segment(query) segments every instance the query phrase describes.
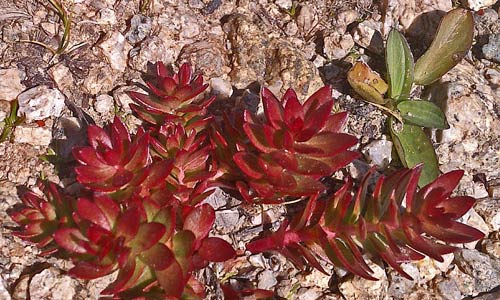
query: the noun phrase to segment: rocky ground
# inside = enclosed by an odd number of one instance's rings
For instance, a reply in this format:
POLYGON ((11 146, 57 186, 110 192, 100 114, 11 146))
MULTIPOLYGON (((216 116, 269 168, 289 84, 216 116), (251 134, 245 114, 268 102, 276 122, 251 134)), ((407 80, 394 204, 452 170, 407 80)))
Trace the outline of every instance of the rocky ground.
MULTIPOLYGON (((24 41, 38 41, 56 49, 61 38, 61 26, 57 17, 49 8, 48 1, 0 0, 0 121, 9 114, 9 101, 18 99, 21 113, 26 115, 26 121, 15 128, 12 140, 0 143, 0 299, 40 299, 95 299, 111 278, 105 278, 89 282, 76 280, 64 274, 71 263, 53 258, 37 258, 37 249, 9 235, 14 224, 5 211, 19 202, 16 187, 34 185, 37 177, 48 178, 70 188, 74 182, 66 167, 71 166, 70 147, 84 142, 85 135, 80 129, 92 121, 101 125, 110 121, 115 113, 120 114, 132 129, 139 123, 127 105, 132 101, 125 92, 134 89, 130 83, 139 81, 151 62, 162 61, 175 67, 189 61, 210 83, 210 93, 245 103, 257 103, 259 87, 265 85, 279 95, 291 86, 304 98, 325 84, 333 85, 338 108, 351 113, 346 131, 359 137, 358 149, 365 157, 348 167, 354 176, 369 164, 379 165, 381 172, 392 159, 391 143, 385 132, 385 115, 378 109, 362 101, 347 84, 346 73, 354 60, 362 59, 383 73, 383 41, 392 26, 404 31, 417 57, 429 45, 441 16, 456 5, 474 9, 476 32, 473 49, 459 65, 424 92, 445 107, 450 129, 431 133, 442 172, 459 168, 466 171, 457 193, 472 195, 480 200, 463 220, 488 234, 486 238, 478 243, 464 245, 464 249, 449 255, 443 264, 428 259, 404 265, 404 270, 416 279, 410 282, 374 258, 371 266, 380 280, 375 282, 345 275, 342 270, 332 268, 332 277, 310 269, 301 273, 279 255, 256 255, 240 258, 230 270, 214 264, 197 277, 207 284, 209 299, 221 299, 217 279, 252 281, 259 288, 275 290, 279 296, 295 299, 500 299, 500 39, 499 2, 483 0, 451 1, 442 0, 376 1, 367 0, 353 1, 322 0, 306 1, 278 0, 240 1, 206 0, 103 0, 69 0, 62 2, 72 16, 69 46, 55 57, 47 48, 24 41), (59 153, 57 160, 49 163, 45 158, 54 151, 59 153)), ((217 210, 215 234, 233 241, 235 247, 244 248, 244 243, 259 234, 262 216, 259 212, 232 207, 235 200, 220 190, 210 200, 217 210)), ((285 207, 273 207, 266 210, 265 217, 272 221, 281 220, 285 207)))

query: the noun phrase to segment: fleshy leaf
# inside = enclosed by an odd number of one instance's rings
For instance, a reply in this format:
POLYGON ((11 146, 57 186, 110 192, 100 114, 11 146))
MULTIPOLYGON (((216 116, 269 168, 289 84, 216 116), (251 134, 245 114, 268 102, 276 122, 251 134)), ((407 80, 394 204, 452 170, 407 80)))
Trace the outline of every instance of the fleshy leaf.
POLYGON ((366 64, 362 62, 356 62, 352 68, 348 71, 347 77, 348 81, 351 86, 364 100, 378 104, 385 104, 384 94, 388 91, 388 86, 382 78, 376 73, 366 64))
POLYGON ((227 260, 235 256, 236 252, 229 243, 222 239, 215 237, 209 237, 204 239, 201 246, 198 250, 198 252, 202 258, 208 261, 215 262, 222 262, 227 260))
POLYGON ((389 81, 389 97, 392 99, 397 99, 400 97, 408 97, 410 93, 413 81, 414 62, 413 57, 408 44, 403 35, 393 28, 389 34, 386 49, 386 59, 389 81))
POLYGON ((417 60, 415 67, 415 76, 414 80, 416 84, 423 85, 428 85, 437 80, 461 61, 471 47, 474 33, 474 21, 472 12, 461 8, 457 8, 447 13, 442 19, 434 39, 431 45, 424 55, 417 60))
POLYGON ((449 128, 446 118, 444 114, 438 106, 433 103, 429 101, 423 100, 408 100, 406 101, 402 101, 398 103, 397 108, 400 112, 403 119, 411 124, 423 127, 442 129, 446 129, 449 128))

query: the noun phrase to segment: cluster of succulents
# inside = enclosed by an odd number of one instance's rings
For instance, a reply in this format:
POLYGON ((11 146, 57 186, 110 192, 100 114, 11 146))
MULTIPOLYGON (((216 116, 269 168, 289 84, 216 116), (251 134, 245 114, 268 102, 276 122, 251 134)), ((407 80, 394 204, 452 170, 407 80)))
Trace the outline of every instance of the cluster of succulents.
MULTIPOLYGON (((78 195, 70 194, 53 183, 40 181, 38 191, 27 191, 21 196, 22 206, 11 213, 11 218, 20 225, 13 234, 38 246, 44 255, 58 255, 75 262, 68 274, 83 279, 92 279, 118 272, 116 279, 102 293, 104 299, 204 299, 204 286, 192 276, 211 262, 225 262, 245 253, 235 250, 229 242, 210 235, 215 219, 215 210, 205 201, 217 186, 238 193, 246 206, 258 203, 281 205, 291 200, 300 201, 304 207, 300 213, 284 220, 277 231, 264 233, 245 247, 251 253, 278 251, 301 269, 307 264, 325 273, 324 264, 328 262, 367 279, 376 280, 362 254, 364 250, 380 257, 405 277, 412 278, 399 266, 403 262, 421 259, 426 255, 441 262, 442 255, 454 251, 456 247, 447 244, 467 243, 484 237, 481 232, 457 221, 471 208, 476 199, 465 196, 453 197, 452 193, 462 176, 462 171, 449 172, 424 185, 419 183, 423 165, 398 170, 386 177, 380 176, 370 194, 368 183, 373 172, 369 171, 356 189, 351 178, 347 177, 343 186, 335 191, 324 181, 360 155, 351 149, 357 142, 356 137, 342 132, 348 116, 345 112, 331 113, 334 104, 331 87, 324 86, 301 103, 293 89, 289 89, 280 100, 269 90, 264 87, 260 93, 265 114, 259 116, 247 111, 240 115, 229 112, 219 118, 210 115, 208 109, 215 97, 204 97, 205 85, 201 75, 194 76, 189 65, 183 64, 172 76, 160 61, 156 66, 155 78, 144 87, 144 93, 131 92, 132 108, 136 116, 144 122, 133 135, 118 116, 106 127, 88 126, 88 145, 74 148, 73 155, 78 165, 73 169, 81 189, 78 195)), ((227 299, 242 299, 250 294, 255 299, 268 299, 274 297, 272 291, 253 289, 238 290, 225 283, 222 288, 227 299)))

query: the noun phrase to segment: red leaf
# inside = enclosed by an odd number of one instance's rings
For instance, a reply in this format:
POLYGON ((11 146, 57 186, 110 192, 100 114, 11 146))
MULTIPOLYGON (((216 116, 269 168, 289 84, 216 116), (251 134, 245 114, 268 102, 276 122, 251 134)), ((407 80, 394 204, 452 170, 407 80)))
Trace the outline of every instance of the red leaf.
POLYGON ((100 265, 85 261, 79 261, 75 266, 68 271, 68 274, 74 277, 80 278, 82 279, 89 280, 105 276, 113 272, 114 265, 100 265))
POLYGON ((314 156, 332 156, 348 149, 353 146, 357 144, 357 140, 354 136, 342 133, 323 132, 315 135, 306 141, 294 144, 294 148, 297 152, 302 153, 310 154, 314 156))
POLYGON ((97 149, 100 147, 104 147, 108 149, 112 149, 112 143, 110 138, 106 132, 101 128, 97 126, 93 125, 90 125, 87 130, 87 134, 89 142, 92 148, 97 149))
POLYGON ((215 212, 213 208, 208 204, 203 204, 195 208, 187 215, 184 221, 183 229, 191 231, 199 241, 206 237, 210 231, 215 220, 215 212))
POLYGON ((94 203, 98 206, 100 210, 106 217, 111 228, 113 228, 117 220, 118 216, 120 212, 120 207, 112 199, 107 196, 103 195, 95 195, 94 198, 94 203))
POLYGON ((328 119, 323 128, 325 132, 341 132, 344 127, 347 121, 348 116, 348 112, 340 112, 329 116, 328 119))
POLYGON ((485 234, 482 232, 470 226, 457 222, 452 221, 450 226, 445 228, 434 224, 432 219, 428 220, 430 221, 422 224, 423 230, 427 233, 442 241, 450 243, 467 243, 475 241, 484 238, 485 234))
POLYGON ((75 228, 62 228, 57 230, 54 234, 54 239, 58 245, 71 253, 76 253, 83 254, 87 252, 83 244, 85 238, 79 230, 75 228))
POLYGON ((235 251, 229 243, 222 239, 215 237, 209 237, 204 239, 198 251, 201 257, 205 260, 213 262, 222 262, 228 260, 236 255, 235 251))
POLYGON ((267 127, 259 124, 246 123, 242 126, 248 138, 252 144, 258 149, 264 153, 268 153, 274 150, 274 146, 269 143, 273 141, 272 137, 267 137, 265 133, 266 133, 265 129, 269 131, 270 126, 267 127))
POLYGON ((255 179, 259 179, 263 177, 263 174, 261 170, 257 168, 258 164, 258 157, 253 154, 246 152, 239 152, 235 154, 234 153, 233 159, 237 166, 241 169, 243 173, 251 178, 255 179))
POLYGON ((136 268, 135 259, 130 259, 124 267, 120 268, 117 278, 110 284, 101 292, 104 295, 109 295, 116 294, 126 289, 126 287, 132 284, 137 281, 142 273, 136 271, 141 271, 141 268, 136 268))
POLYGON ((127 241, 133 239, 137 233, 139 229, 141 219, 139 210, 136 208, 130 208, 123 213, 120 217, 117 224, 116 229, 116 236, 118 237, 122 236, 126 238, 127 241))
POLYGON ((178 72, 178 82, 179 86, 185 86, 185 85, 189 84, 192 74, 191 66, 187 63, 183 63, 185 64, 182 64, 178 72))
POLYGON ((163 244, 156 244, 147 250, 139 254, 140 259, 146 263, 149 266, 155 270, 163 270, 170 266, 175 260, 173 252, 169 248, 163 244))
POLYGON ((140 225, 136 235, 131 242, 131 247, 135 253, 140 253, 150 248, 157 243, 164 235, 167 229, 162 224, 154 222, 150 222, 148 223, 144 223, 140 225))
POLYGON ((261 92, 261 95, 264 109, 264 113, 266 117, 268 122, 276 129, 278 129, 282 127, 284 123, 284 114, 283 109, 279 101, 269 89, 263 88, 261 92))
POLYGON ((285 108, 284 111, 284 116, 286 123, 293 133, 298 132, 303 127, 304 123, 304 115, 303 108, 297 97, 296 92, 292 89, 288 89, 284 95, 282 99, 283 104, 285 108))
POLYGON ((85 198, 79 198, 77 201, 77 211, 79 216, 97 225, 106 230, 111 231, 113 223, 110 223, 107 217, 97 205, 89 200, 85 198))
POLYGON ((184 289, 185 285, 187 281, 184 276, 183 271, 181 267, 177 261, 173 260, 171 264, 165 269, 161 270, 154 270, 155 274, 159 283, 164 290, 166 295, 180 298, 181 295, 184 289))
POLYGON ((74 169, 77 175, 77 179, 80 183, 84 184, 98 182, 103 182, 109 179, 115 174, 116 170, 115 168, 110 166, 103 168, 98 168, 90 166, 79 166, 74 169))

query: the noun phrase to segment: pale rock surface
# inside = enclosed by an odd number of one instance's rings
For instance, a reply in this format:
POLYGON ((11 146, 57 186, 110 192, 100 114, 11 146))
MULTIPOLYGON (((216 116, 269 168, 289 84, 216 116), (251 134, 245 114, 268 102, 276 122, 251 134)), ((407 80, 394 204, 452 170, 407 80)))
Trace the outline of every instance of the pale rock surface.
POLYGON ((364 21, 359 24, 354 31, 353 36, 354 41, 360 46, 369 50, 377 54, 383 54, 384 50, 384 42, 382 36, 380 32, 381 27, 379 22, 370 19, 364 21))
POLYGON ((49 76, 53 79, 57 86, 59 90, 60 90, 64 93, 69 93, 68 89, 74 84, 74 79, 72 74, 70 70, 67 66, 62 63, 58 63, 49 69, 48 72, 49 76))
POLYGON ((353 46, 354 48, 354 41, 351 35, 343 33, 334 32, 324 38, 324 52, 326 56, 330 59, 339 59, 343 58, 348 55, 353 46))
POLYGON ((101 95, 97 96, 94 104, 94 108, 98 113, 102 114, 106 114, 113 110, 114 106, 114 102, 113 97, 106 94, 101 95))
POLYGON ((18 69, 13 68, 9 69, 0 69, 0 100, 6 100, 8 101, 13 100, 26 88, 21 82, 22 77, 21 73, 18 69))
POLYGON ((484 8, 492 6, 498 1, 496 0, 465 0, 463 3, 465 7, 473 10, 476 11, 482 8, 484 8))
POLYGON ((41 120, 52 117, 58 117, 60 116, 65 105, 65 96, 57 89, 51 89, 46 86, 38 86, 24 92, 18 96, 19 107, 18 114, 20 117, 23 113, 26 117, 27 123, 36 120, 41 120))
POLYGON ((62 300, 73 300, 76 293, 76 282, 70 277, 66 275, 63 275, 58 271, 53 268, 49 268, 44 270, 38 274, 34 275, 31 280, 29 288, 32 299, 39 299, 62 300))
POLYGON ((385 271, 379 266, 375 264, 370 262, 368 265, 374 272, 372 276, 379 279, 378 281, 372 281, 366 280, 356 276, 351 280, 343 282, 338 286, 341 293, 347 299, 364 299, 379 300, 386 299, 389 283, 385 271))
POLYGON ((474 207, 474 209, 479 215, 483 217, 490 231, 500 231, 500 199, 489 198, 478 199, 474 207))
POLYGON ((392 160, 392 148, 393 144, 390 140, 382 139, 380 140, 376 140, 364 147, 363 152, 366 157, 367 157, 368 161, 382 169, 386 168, 392 160))
MULTIPOLYGON (((479 293, 489 291, 497 286, 500 281, 500 261, 476 250, 462 249, 456 252, 456 256, 455 263, 461 271, 471 277, 472 287, 472 293, 464 293, 462 290, 462 294, 469 294, 476 295, 479 293)), ((460 283, 458 286, 461 287, 460 283)))
POLYGON ((169 46, 169 42, 162 39, 156 36, 152 36, 150 37, 146 37, 142 43, 140 48, 132 50, 130 54, 130 58, 129 62, 132 68, 136 70, 145 71, 148 63, 154 63, 158 61, 161 61, 168 65, 169 64, 175 61, 175 59, 178 53, 169 46))
POLYGON ((127 65, 127 59, 128 53, 133 47, 128 43, 123 35, 119 32, 113 32, 109 37, 100 44, 99 47, 104 55, 107 59, 112 69, 120 72, 124 72, 127 65))
POLYGON ((35 127, 27 125, 20 125, 15 128, 14 137, 14 142, 19 143, 26 143, 35 146, 45 146, 49 145, 52 140, 52 133, 50 128, 44 127, 35 127))

